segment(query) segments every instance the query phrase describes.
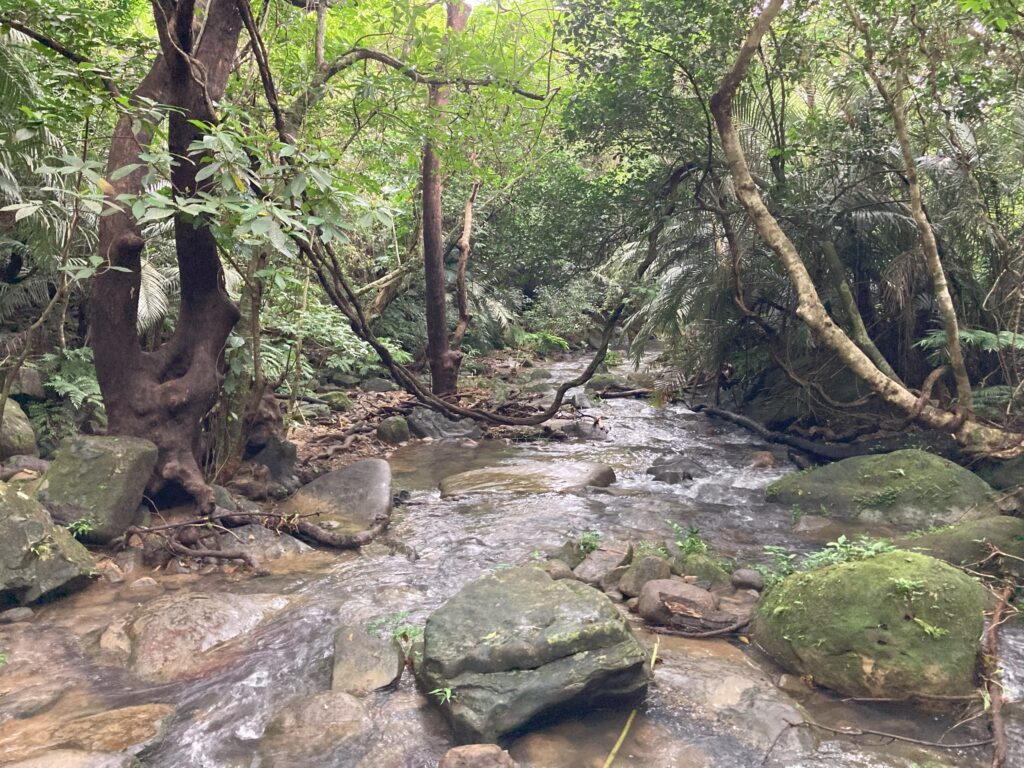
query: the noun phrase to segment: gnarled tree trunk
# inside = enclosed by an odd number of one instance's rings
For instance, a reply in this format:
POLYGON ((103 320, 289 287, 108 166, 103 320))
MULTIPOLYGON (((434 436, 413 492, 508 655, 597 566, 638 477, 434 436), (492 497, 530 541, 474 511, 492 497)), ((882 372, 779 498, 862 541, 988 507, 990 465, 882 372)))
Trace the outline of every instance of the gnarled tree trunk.
MULTIPOLYGON (((215 403, 221 389, 220 360, 226 340, 240 313, 226 293, 223 272, 212 232, 201 220, 175 216, 174 232, 181 287, 179 322, 171 338, 152 353, 142 349, 136 328, 142 252, 146 243, 131 212, 125 210, 100 219, 99 247, 108 267, 96 276, 92 295, 91 342, 111 433, 146 437, 159 447, 159 459, 150 490, 174 481, 196 498, 201 513, 213 512, 213 491, 206 483, 196 458, 202 420, 215 403)), ((198 6, 189 0, 155 0, 153 6, 162 52, 132 98, 138 103, 144 98, 170 107, 167 148, 177 160, 171 179, 175 196, 190 196, 204 187, 195 180, 201 157, 189 152, 189 146, 203 135, 193 120, 212 122, 216 119, 213 103, 223 95, 242 25, 234 0, 210 0, 198 6)), ((140 158, 152 141, 154 126, 145 126, 135 134, 138 116, 127 112, 117 121, 107 165, 108 180, 119 169, 137 163, 140 167, 110 184, 107 194, 112 203, 118 195, 136 196, 142 192, 143 164, 140 158)))

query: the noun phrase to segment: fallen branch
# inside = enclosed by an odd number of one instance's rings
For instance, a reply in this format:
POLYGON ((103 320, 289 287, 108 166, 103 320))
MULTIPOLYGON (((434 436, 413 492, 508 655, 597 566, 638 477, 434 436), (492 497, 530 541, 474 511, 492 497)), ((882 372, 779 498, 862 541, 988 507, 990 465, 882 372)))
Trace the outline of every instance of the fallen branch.
POLYGON ((691 639, 708 639, 727 635, 745 628, 750 622, 749 618, 739 621, 729 626, 704 632, 692 632, 655 625, 647 625, 647 630, 656 634, 666 635, 691 639))
POLYGON ((992 768, 1002 768, 1006 764, 1008 749, 1004 723, 1002 716, 1003 694, 1002 686, 997 678, 999 673, 998 656, 998 632, 1004 612, 1007 608, 1014 590, 1013 586, 1005 586, 999 594, 999 600, 993 612, 983 638, 983 663, 986 672, 985 680, 991 703, 989 711, 993 736, 992 742, 994 746, 992 768))
POLYGON ((631 398, 641 398, 650 396, 654 390, 640 388, 628 390, 607 390, 597 394, 602 399, 631 398))

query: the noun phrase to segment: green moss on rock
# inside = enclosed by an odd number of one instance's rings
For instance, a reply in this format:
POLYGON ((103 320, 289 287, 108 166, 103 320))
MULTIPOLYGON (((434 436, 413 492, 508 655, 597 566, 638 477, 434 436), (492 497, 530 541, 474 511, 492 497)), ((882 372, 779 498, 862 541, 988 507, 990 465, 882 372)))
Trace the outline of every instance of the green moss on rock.
POLYGON ((980 569, 1019 577, 1024 576, 1024 519, 1006 516, 995 516, 963 523, 920 535, 902 537, 896 544, 902 547, 927 554, 957 566, 979 564, 986 560, 984 566, 974 565, 980 569), (993 547, 1010 556, 989 558, 993 547))
POLYGON ((849 696, 906 698, 968 694, 972 689, 986 594, 979 582, 934 557, 898 549, 872 558, 792 575, 768 592, 755 613, 754 638, 768 654, 789 670, 812 677, 819 684, 849 696))
POLYGON ((923 450, 907 449, 886 454, 854 457, 806 472, 789 475, 769 485, 764 496, 767 500, 792 506, 796 505, 807 514, 826 514, 834 519, 867 523, 884 523, 911 529, 924 529, 998 514, 994 490, 978 476, 954 463, 923 450))

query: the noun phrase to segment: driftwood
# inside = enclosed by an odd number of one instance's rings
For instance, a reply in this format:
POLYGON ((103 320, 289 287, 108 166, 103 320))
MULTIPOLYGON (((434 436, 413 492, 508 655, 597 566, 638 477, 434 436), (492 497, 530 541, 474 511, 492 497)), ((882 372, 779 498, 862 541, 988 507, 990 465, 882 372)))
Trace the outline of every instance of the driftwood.
POLYGON ((669 613, 668 626, 649 625, 648 629, 654 633, 690 638, 710 638, 726 635, 741 629, 749 624, 750 616, 738 616, 733 613, 717 610, 708 611, 690 600, 666 593, 659 593, 659 600, 669 613))
POLYGON ((694 406, 694 410, 719 419, 735 424, 751 431, 769 442, 786 445, 816 457, 830 461, 834 461, 875 452, 877 452, 865 446, 856 447, 842 444, 817 442, 791 435, 770 430, 763 425, 747 417, 728 411, 714 407, 699 404, 694 406))

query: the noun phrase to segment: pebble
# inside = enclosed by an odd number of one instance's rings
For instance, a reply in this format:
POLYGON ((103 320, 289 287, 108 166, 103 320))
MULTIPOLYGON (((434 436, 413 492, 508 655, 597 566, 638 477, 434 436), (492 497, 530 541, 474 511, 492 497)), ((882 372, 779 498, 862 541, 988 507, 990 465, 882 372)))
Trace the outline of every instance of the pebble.
POLYGON ((16 607, 0 612, 0 623, 6 624, 27 621, 31 620, 34 615, 34 611, 28 607, 16 607))

